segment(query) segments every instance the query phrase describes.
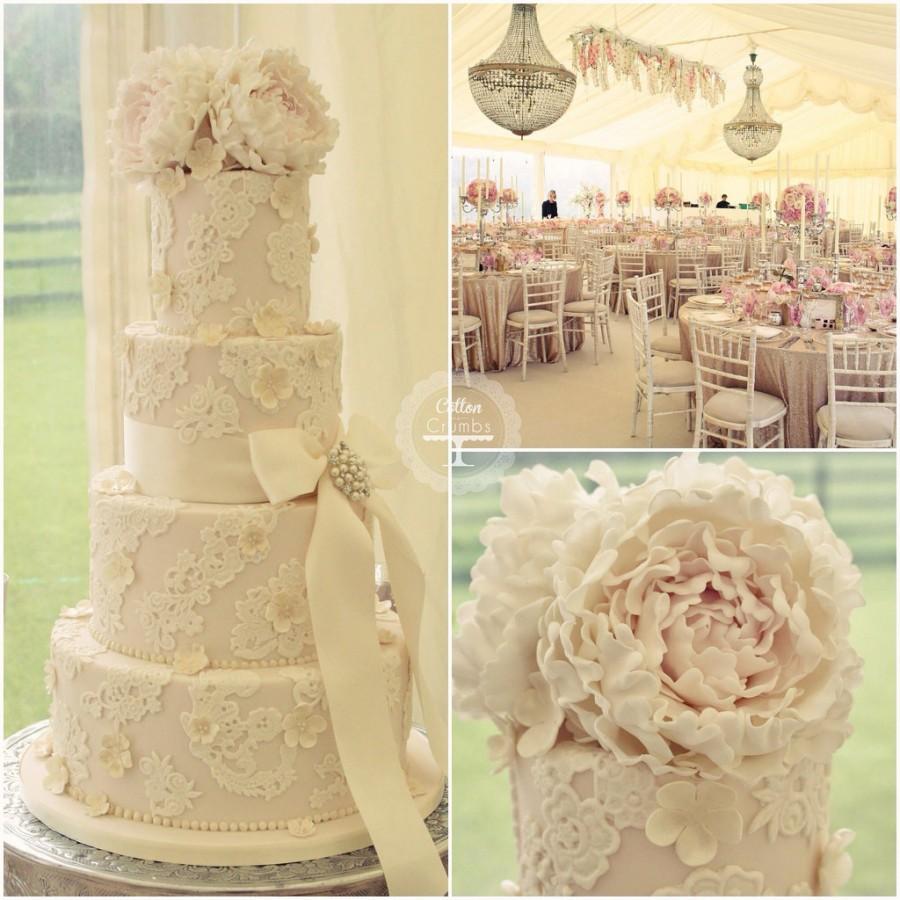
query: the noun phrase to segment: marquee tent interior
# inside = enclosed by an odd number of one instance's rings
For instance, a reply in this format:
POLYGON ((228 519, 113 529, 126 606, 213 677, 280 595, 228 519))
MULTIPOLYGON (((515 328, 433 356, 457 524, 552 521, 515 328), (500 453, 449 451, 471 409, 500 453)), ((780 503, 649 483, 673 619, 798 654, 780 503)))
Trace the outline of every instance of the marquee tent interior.
POLYGON ((812 180, 817 152, 823 174, 826 157, 830 157, 829 199, 840 202, 841 215, 858 222, 873 223, 887 190, 895 183, 896 71, 896 9, 893 4, 731 5, 613 5, 539 4, 537 12, 543 38, 556 59, 573 69, 571 34, 589 25, 617 30, 640 43, 666 46, 670 51, 717 68, 726 82, 725 100, 714 107, 698 96, 689 111, 668 94, 653 95, 616 81, 610 71, 610 90, 585 83, 580 74, 572 105, 555 124, 522 140, 489 121, 477 108, 467 82, 468 67, 489 56, 502 41, 509 19, 509 5, 467 4, 453 7, 453 155, 496 159, 508 150, 530 155, 533 166, 526 215, 537 216, 545 188, 546 159, 580 160, 598 162, 594 183, 606 189, 630 189, 638 206, 669 180, 690 200, 703 191, 744 202, 750 187, 776 189, 776 152, 751 164, 730 151, 722 138, 722 127, 740 108, 745 92, 742 77, 753 42, 765 77, 761 94, 768 112, 784 126, 779 148, 783 166, 790 156, 791 181, 812 180))

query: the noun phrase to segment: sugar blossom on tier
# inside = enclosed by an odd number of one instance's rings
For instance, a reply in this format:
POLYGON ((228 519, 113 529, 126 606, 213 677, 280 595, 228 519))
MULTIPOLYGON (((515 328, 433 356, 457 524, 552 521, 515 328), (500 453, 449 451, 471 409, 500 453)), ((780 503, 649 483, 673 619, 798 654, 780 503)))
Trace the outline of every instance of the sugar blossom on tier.
POLYGON ((663 187, 656 193, 654 201, 656 208, 663 209, 669 207, 676 207, 681 205, 682 199, 680 192, 674 188, 670 187, 663 187))
POLYGON ((129 77, 120 83, 109 134, 114 170, 139 179, 177 167, 188 171, 195 167, 206 177, 222 169, 248 169, 279 175, 294 171, 321 172, 324 156, 331 150, 338 135, 338 122, 327 115, 329 105, 292 50, 261 50, 251 45, 225 50, 189 46, 176 49, 160 48, 139 58, 129 77))
POLYGON ((462 713, 489 716, 516 735, 519 755, 540 755, 560 738, 601 745, 627 766, 643 762, 655 773, 730 775, 746 781, 778 774, 805 757, 825 763, 850 733, 851 690, 861 681, 861 662, 848 643, 849 613, 862 603, 859 572, 846 545, 836 537, 815 497, 797 498, 791 480, 732 459, 721 465, 702 462, 686 453, 636 487, 621 488, 605 463, 593 462, 587 476, 599 485, 591 495, 579 489, 572 473, 524 472, 503 484, 505 518, 491 520, 481 536, 488 549, 472 571, 475 602, 462 607, 454 654, 456 707, 462 713))
POLYGON ((626 190, 622 190, 624 191, 619 191, 616 197, 616 202, 618 206, 624 207, 630 205, 631 201, 631 194, 626 190))
POLYGON ((473 205, 477 205, 479 201, 479 194, 482 203, 492 204, 496 202, 498 194, 496 181, 483 179, 474 179, 467 184, 466 191, 466 198, 469 203, 473 205))
POLYGON ((815 214, 825 216, 827 208, 824 193, 820 191, 817 198, 813 186, 806 183, 800 183, 785 188, 782 193, 778 208, 784 221, 793 224, 801 222, 801 211, 805 203, 807 221, 815 214))
POLYGON ((698 202, 700 207, 707 208, 711 206, 713 198, 708 192, 704 192, 699 195, 698 202))

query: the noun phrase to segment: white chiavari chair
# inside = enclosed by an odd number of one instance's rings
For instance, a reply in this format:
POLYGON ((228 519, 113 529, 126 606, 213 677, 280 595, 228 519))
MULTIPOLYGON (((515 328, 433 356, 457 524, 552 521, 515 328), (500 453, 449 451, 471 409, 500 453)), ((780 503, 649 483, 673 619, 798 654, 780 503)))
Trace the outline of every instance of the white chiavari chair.
POLYGON ((719 293, 725 283, 737 275, 737 265, 721 266, 698 266, 696 270, 699 287, 698 294, 714 294, 719 293))
POLYGON ((482 322, 479 317, 466 314, 464 310, 464 291, 463 274, 461 270, 454 270, 452 274, 451 287, 452 316, 451 323, 451 334, 452 346, 459 349, 466 385, 470 384, 468 357, 469 350, 475 349, 480 371, 483 375, 485 371, 482 338, 482 322))
POLYGON ((635 278, 646 276, 646 252, 644 248, 628 244, 619 244, 616 248, 618 275, 617 294, 615 312, 622 312, 624 308, 624 294, 627 289, 635 289, 635 278))
POLYGON ((554 261, 561 259, 564 253, 564 236, 562 232, 557 233, 545 233, 541 239, 541 247, 543 258, 554 261))
POLYGON ((723 442, 727 446, 759 447, 784 446, 785 438, 784 425, 787 409, 781 398, 755 390, 757 337, 754 331, 747 332, 700 324, 693 319, 690 324, 690 337, 695 380, 697 423, 694 438, 694 447, 707 446, 707 439, 723 442), (756 431, 773 425, 777 425, 774 435, 763 443, 756 443, 756 431))
POLYGON ((828 390, 828 403, 817 411, 816 420, 819 431, 818 447, 894 447, 896 437, 896 341, 874 338, 868 339, 855 335, 843 336, 829 333, 826 338, 828 390))
POLYGON ((651 346, 650 331, 646 304, 635 298, 630 289, 625 292, 631 331, 635 384, 632 431, 632 437, 636 436, 638 416, 643 404, 647 418, 647 439, 649 448, 653 446, 653 426, 655 417, 671 415, 686 415, 689 431, 692 426, 693 398, 693 373, 691 364, 685 361, 667 361, 654 356, 651 346), (654 401, 657 396, 682 395, 687 398, 687 405, 681 409, 661 411, 654 411, 654 401))
POLYGON ((568 325, 567 320, 580 320, 583 327, 591 326, 594 348, 594 365, 599 364, 599 346, 601 341, 606 343, 611 354, 613 350, 609 330, 609 308, 611 297, 615 257, 601 250, 596 252, 590 263, 589 288, 583 299, 566 303, 563 308, 563 325, 564 333, 576 333, 577 329, 574 324, 568 325))
POLYGON ((653 322, 662 321, 662 333, 654 337, 651 332, 651 350, 653 355, 662 357, 669 360, 682 360, 682 355, 680 337, 677 331, 672 335, 667 334, 668 322, 665 312, 665 297, 664 276, 662 272, 657 272, 635 279, 636 293, 637 299, 646 305, 648 323, 648 327, 652 327, 653 322))
POLYGON ((566 284, 566 267, 549 264, 524 269, 522 274, 523 292, 523 310, 510 313, 507 318, 507 345, 519 346, 522 350, 522 380, 526 381, 527 367, 530 344, 533 339, 557 335, 560 349, 559 356, 564 371, 568 371, 567 367, 562 315, 566 284))
POLYGON ((676 250, 676 275, 669 283, 669 313, 672 318, 677 318, 680 305, 683 299, 698 293, 699 287, 695 268, 706 264, 706 250, 694 247, 676 250))

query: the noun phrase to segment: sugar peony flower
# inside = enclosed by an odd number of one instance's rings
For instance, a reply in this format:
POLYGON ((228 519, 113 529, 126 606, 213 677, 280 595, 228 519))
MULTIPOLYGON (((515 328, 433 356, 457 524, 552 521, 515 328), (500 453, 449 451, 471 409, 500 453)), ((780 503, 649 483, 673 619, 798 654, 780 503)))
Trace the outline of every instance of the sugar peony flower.
POLYGON ((338 123, 327 115, 329 106, 318 85, 309 79, 309 71, 290 50, 260 50, 248 45, 229 54, 222 62, 211 87, 210 122, 212 135, 241 167, 271 174, 282 175, 292 171, 321 171, 321 161, 333 146, 338 134, 338 123))
POLYGON ((724 465, 701 464, 693 454, 673 460, 639 486, 610 496, 576 519, 556 547, 558 558, 553 566, 553 596, 539 622, 538 665, 576 740, 598 742, 626 765, 644 761, 654 772, 729 773, 747 782, 779 773, 806 757, 825 762, 849 734, 850 691, 860 680, 861 663, 847 640, 850 610, 861 604, 860 575, 845 544, 834 535, 816 498, 796 498, 791 481, 731 458, 724 465))

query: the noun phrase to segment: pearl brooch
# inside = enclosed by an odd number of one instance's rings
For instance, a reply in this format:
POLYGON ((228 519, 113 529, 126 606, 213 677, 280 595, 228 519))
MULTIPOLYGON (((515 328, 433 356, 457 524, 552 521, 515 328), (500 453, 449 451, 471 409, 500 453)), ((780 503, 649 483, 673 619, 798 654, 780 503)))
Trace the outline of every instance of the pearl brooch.
POLYGON ((347 442, 341 441, 338 446, 330 451, 327 458, 330 476, 336 487, 353 502, 360 502, 370 495, 370 483, 366 463, 348 447, 347 442))

